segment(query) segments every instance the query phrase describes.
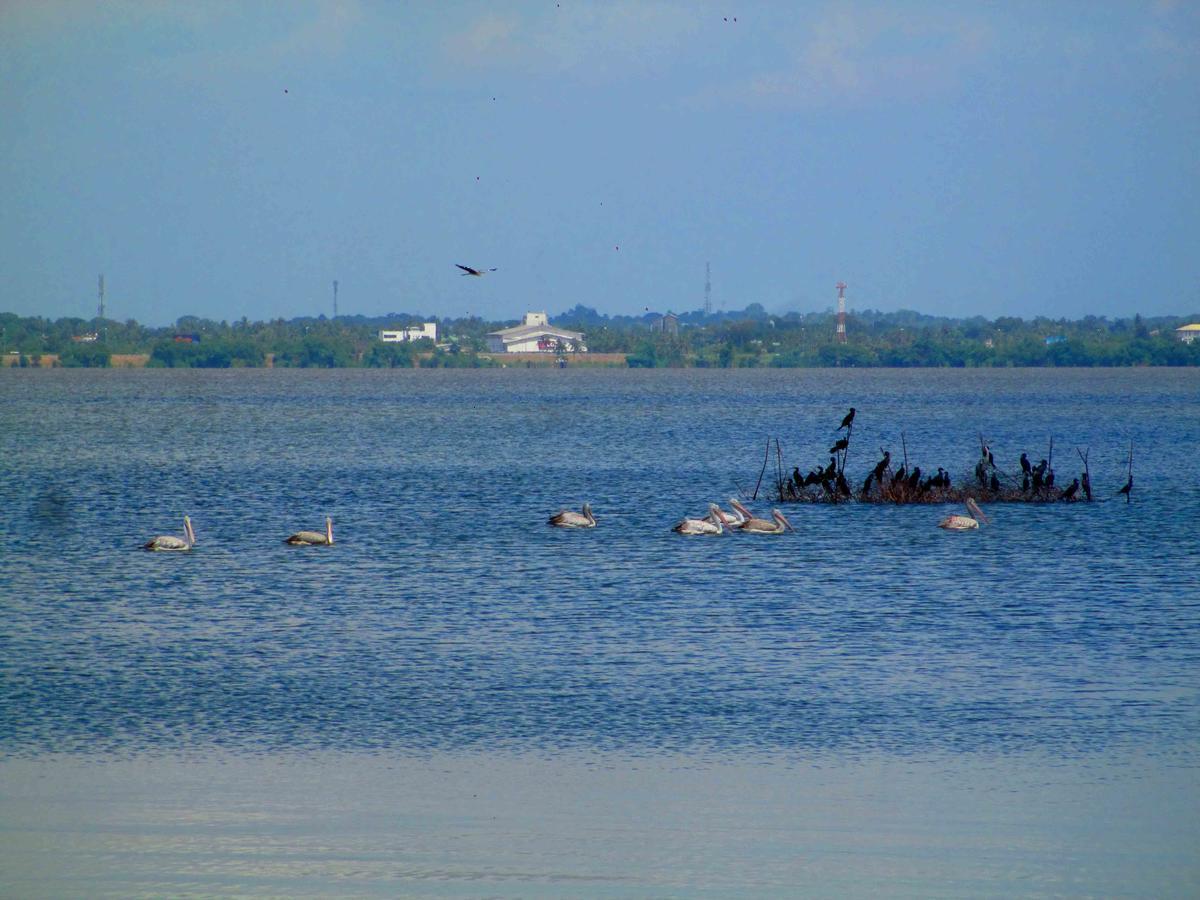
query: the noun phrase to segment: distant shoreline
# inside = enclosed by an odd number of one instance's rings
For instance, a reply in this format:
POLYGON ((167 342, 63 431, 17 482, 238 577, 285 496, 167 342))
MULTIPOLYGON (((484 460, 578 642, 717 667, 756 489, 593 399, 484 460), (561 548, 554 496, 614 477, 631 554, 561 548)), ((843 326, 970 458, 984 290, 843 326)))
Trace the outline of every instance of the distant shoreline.
MULTIPOLYGON (((551 353, 479 353, 478 358, 492 362, 501 368, 558 368, 558 357, 551 353)), ((567 368, 627 368, 627 353, 587 353, 567 356, 567 368)), ((149 367, 150 354, 111 354, 110 366, 105 368, 121 369, 149 367)), ((60 354, 47 353, 39 355, 37 365, 30 360, 29 368, 63 368, 60 361, 60 354)), ((267 354, 265 365, 258 366, 206 367, 211 368, 274 369, 274 354, 267 354)), ((20 356, 6 355, 0 358, 0 367, 18 368, 20 356)), ((426 352, 415 355, 416 362, 432 358, 433 354, 426 352)), ((370 368, 359 366, 342 367, 309 367, 314 368, 370 368)))

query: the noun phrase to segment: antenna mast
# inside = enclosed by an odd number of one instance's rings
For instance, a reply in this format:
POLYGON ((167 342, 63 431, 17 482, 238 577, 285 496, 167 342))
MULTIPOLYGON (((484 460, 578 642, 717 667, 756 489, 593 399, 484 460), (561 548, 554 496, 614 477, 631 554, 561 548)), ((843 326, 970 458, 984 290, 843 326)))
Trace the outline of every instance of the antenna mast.
POLYGON ((847 286, 844 282, 839 281, 836 285, 838 292, 838 308, 836 334, 837 341, 840 343, 846 343, 845 308, 845 302, 844 291, 847 286))
POLYGON ((710 265, 707 261, 706 264, 705 298, 704 307, 705 318, 711 316, 711 288, 710 265))
POLYGON ((333 316, 335 320, 338 316, 338 280, 333 280, 333 316))
POLYGON ((105 318, 105 296, 104 275, 100 273, 98 281, 98 296, 99 300, 97 317, 101 320, 105 318))

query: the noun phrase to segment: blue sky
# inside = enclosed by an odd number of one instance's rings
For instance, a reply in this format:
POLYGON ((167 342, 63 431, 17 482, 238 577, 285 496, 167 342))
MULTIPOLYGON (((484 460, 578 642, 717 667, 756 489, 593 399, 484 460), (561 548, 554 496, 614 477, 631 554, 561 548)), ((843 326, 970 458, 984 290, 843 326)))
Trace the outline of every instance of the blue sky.
POLYGON ((0 310, 57 317, 94 315, 97 274, 105 273, 110 317, 165 325, 186 314, 233 320, 332 314, 332 280, 338 279, 340 312, 515 318, 527 309, 565 310, 579 302, 609 313, 696 309, 703 304, 705 263, 711 263, 713 307, 809 311, 830 308, 844 279, 849 306, 948 315, 1151 315, 1200 311, 1200 2, 1077 2, 545 2, 59 2, 8 0, 0 6, 0 310), (455 263, 499 268, 483 279, 459 277, 455 263))

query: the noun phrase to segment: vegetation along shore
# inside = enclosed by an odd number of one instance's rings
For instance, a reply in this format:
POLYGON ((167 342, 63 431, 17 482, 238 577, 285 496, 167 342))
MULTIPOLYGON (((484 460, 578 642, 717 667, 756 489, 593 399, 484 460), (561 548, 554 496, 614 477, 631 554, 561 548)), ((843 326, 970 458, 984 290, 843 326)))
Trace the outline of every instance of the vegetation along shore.
POLYGON ((1200 366, 1200 340, 1186 341, 1180 327, 1200 321, 1200 314, 1190 317, 1048 319, 931 317, 911 311, 885 313, 866 310, 848 314, 845 342, 837 340, 834 312, 773 314, 753 303, 741 311, 609 317, 581 305, 553 317, 553 325, 585 334, 587 349, 520 354, 488 352, 488 335, 514 322, 490 322, 476 317, 446 319, 401 313, 375 317, 351 316, 225 322, 187 316, 166 327, 148 327, 131 320, 25 317, 0 312, 0 359, 7 366, 109 367, 114 366, 187 367, 470 367, 551 365, 629 367, 997 367, 1024 366, 1200 366), (380 332, 427 321, 437 322, 438 340, 382 341, 380 332))

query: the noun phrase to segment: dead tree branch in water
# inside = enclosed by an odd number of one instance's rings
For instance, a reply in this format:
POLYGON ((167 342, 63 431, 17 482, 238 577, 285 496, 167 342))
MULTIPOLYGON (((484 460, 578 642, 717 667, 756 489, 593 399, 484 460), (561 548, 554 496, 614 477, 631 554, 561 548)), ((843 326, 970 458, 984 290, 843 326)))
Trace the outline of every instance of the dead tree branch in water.
POLYGON ((766 443, 763 462, 753 495, 751 499, 756 501, 758 492, 769 458, 769 454, 771 442, 771 438, 768 436, 766 443))

